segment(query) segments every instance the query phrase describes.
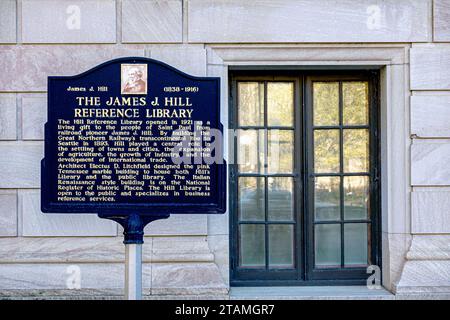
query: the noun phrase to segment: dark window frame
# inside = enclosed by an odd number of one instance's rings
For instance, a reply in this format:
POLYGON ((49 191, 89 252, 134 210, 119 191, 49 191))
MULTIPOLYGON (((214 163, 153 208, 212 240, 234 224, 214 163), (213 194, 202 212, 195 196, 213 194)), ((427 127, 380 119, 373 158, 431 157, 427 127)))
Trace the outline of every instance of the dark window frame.
MULTIPOLYGON (((294 173, 294 218, 295 222, 294 243, 294 270, 278 269, 265 270, 239 267, 239 231, 237 185, 239 175, 236 162, 237 152, 237 136, 230 140, 230 150, 235 150, 233 164, 229 165, 230 215, 230 285, 235 286, 273 286, 280 285, 284 286, 321 285, 364 285, 370 274, 366 274, 366 268, 330 269, 314 269, 314 241, 313 237, 314 219, 313 207, 314 187, 314 175, 312 169, 313 150, 312 145, 312 81, 369 81, 369 120, 370 194, 371 244, 370 248, 372 259, 371 263, 381 267, 381 229, 380 156, 379 121, 380 123, 379 71, 375 70, 341 71, 294 71, 278 70, 272 71, 246 70, 230 72, 229 123, 229 128, 233 130, 239 129, 237 119, 237 81, 263 81, 267 82, 278 81, 294 81, 294 173)), ((271 176, 266 174, 242 174, 242 176, 271 176)), ((267 99, 264 100, 264 111, 267 116, 267 99)), ((339 98, 340 109, 342 105, 342 94, 339 98)), ((264 199, 267 206, 267 191, 264 199)), ((266 269, 268 258, 266 253, 266 269)), ((265 119, 264 126, 268 123, 265 119)))

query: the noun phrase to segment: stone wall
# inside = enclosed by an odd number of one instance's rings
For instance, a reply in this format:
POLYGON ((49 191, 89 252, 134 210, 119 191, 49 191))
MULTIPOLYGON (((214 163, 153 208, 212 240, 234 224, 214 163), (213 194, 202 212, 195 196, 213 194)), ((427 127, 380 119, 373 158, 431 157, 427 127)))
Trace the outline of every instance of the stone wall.
MULTIPOLYGON (((353 43, 370 44, 411 44, 408 50, 410 74, 404 84, 410 91, 411 98, 406 103, 410 119, 404 119, 410 129, 410 186, 407 191, 411 196, 410 231, 400 231, 399 236, 407 236, 408 253, 400 269, 401 278, 392 288, 398 292, 411 294, 425 291, 450 292, 450 144, 450 0, 255 0, 251 2, 233 0, 0 0, 0 295, 121 295, 123 286, 121 232, 113 222, 100 220, 94 215, 44 215, 39 208, 40 161, 43 151, 43 127, 46 117, 46 97, 47 75, 76 75, 106 60, 126 56, 146 56, 166 62, 189 74, 207 76, 207 61, 215 61, 206 47, 210 44, 264 44, 268 50, 281 44, 327 44, 337 50, 343 44, 353 43), (80 267, 82 278, 82 291, 67 290, 68 266, 73 264, 80 267)), ((226 295, 228 288, 228 217, 174 216, 148 226, 144 257, 144 285, 147 294, 197 294, 226 295)), ((395 246, 390 246, 389 253, 395 255, 395 246)))

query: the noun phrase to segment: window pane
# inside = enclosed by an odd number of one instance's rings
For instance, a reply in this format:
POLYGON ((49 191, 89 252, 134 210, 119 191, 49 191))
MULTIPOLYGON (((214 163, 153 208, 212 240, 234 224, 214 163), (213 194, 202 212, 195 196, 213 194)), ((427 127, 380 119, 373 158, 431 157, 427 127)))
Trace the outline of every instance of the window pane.
POLYGON ((368 263, 368 225, 365 223, 353 223, 349 224, 344 224, 344 244, 345 266, 353 265, 366 266, 368 263))
POLYGON ((349 176, 344 178, 344 216, 346 220, 361 219, 367 219, 368 215, 369 193, 369 178, 366 176, 349 176))
POLYGON ((239 171, 245 173, 260 173, 264 171, 264 130, 238 130, 238 163, 239 171))
POLYGON ((367 129, 349 129, 343 131, 344 155, 344 172, 368 172, 369 168, 369 162, 368 158, 369 152, 369 135, 367 129))
POLYGON ((293 159, 294 137, 292 130, 268 130, 268 173, 293 173, 293 159))
POLYGON ((342 86, 343 98, 343 121, 344 125, 364 125, 368 124, 368 82, 343 82, 342 86))
POLYGON ((294 259, 293 248, 294 237, 293 236, 293 225, 269 225, 269 268, 292 268, 294 259))
POLYGON ((264 178, 250 177, 239 177, 239 219, 242 221, 246 221, 265 220, 265 191, 264 178))
POLYGON ((240 126, 262 126, 264 123, 264 84, 256 82, 238 82, 238 121, 240 126))
POLYGON ((340 177, 316 177, 315 182, 315 221, 324 220, 340 220, 340 177))
POLYGON ((294 93, 294 87, 293 83, 273 82, 269 82, 267 85, 267 98, 268 126, 293 126, 293 115, 294 93))
POLYGON ((339 125, 339 82, 313 82, 313 123, 315 126, 330 125, 339 125))
POLYGON ((340 224, 320 224, 315 226, 315 263, 316 267, 340 267, 341 263, 341 252, 340 229, 340 224))
POLYGON ((316 173, 334 173, 339 172, 339 130, 314 130, 314 165, 316 173))
POLYGON ((293 179, 289 177, 270 177, 268 180, 268 212, 269 220, 274 221, 286 220, 291 221, 293 218, 293 179))
POLYGON ((240 225, 240 266, 245 267, 265 267, 265 225, 246 224, 244 225, 240 225))

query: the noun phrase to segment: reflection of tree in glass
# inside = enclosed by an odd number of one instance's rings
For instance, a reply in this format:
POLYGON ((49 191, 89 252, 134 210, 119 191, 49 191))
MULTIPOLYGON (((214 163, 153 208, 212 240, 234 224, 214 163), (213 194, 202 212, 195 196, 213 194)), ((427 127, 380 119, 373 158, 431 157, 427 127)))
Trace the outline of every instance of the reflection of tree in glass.
POLYGON ((268 130, 268 159, 269 173, 291 173, 293 170, 293 150, 294 146, 293 131, 291 130, 268 130))
POLYGON ((313 87, 313 101, 314 117, 313 121, 315 126, 326 125, 339 125, 339 82, 314 82, 313 87))
POLYGON ((344 178, 344 192, 345 214, 345 219, 363 219, 367 217, 367 209, 369 206, 369 180, 367 176, 348 176, 344 178))
POLYGON ((320 173, 332 173, 339 172, 339 130, 314 130, 314 156, 315 172, 320 173))
POLYGON ((293 101, 294 87, 293 83, 289 82, 269 82, 267 85, 267 97, 268 119, 268 126, 293 126, 293 101))
POLYGON ((240 217, 241 220, 264 220, 265 194, 264 178, 248 177, 241 177, 239 180, 239 195, 240 217))
POLYGON ((369 136, 367 129, 349 129, 344 131, 343 135, 344 145, 344 172, 368 172, 368 158, 369 136))
POLYGON ((264 87, 263 83, 253 82, 238 82, 238 110, 239 126, 262 126, 264 122, 264 87))
POLYGON ((343 121, 345 125, 364 125, 368 123, 368 82, 343 82, 342 86, 343 102, 343 121))

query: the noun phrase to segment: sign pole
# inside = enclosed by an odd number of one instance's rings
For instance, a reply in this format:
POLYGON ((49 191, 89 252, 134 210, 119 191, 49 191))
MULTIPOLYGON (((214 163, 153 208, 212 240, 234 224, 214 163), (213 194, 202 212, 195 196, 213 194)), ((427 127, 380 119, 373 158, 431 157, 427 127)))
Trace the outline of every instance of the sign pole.
POLYGON ((128 244, 125 244, 125 300, 142 300, 142 244, 132 243, 128 244))
POLYGON ((124 231, 125 257, 125 300, 142 300, 142 246, 144 242, 144 229, 146 225, 152 221, 169 218, 170 214, 168 213, 153 215, 141 215, 134 213, 126 215, 114 215, 102 213, 98 213, 98 217, 109 219, 117 222, 123 227, 124 231))

